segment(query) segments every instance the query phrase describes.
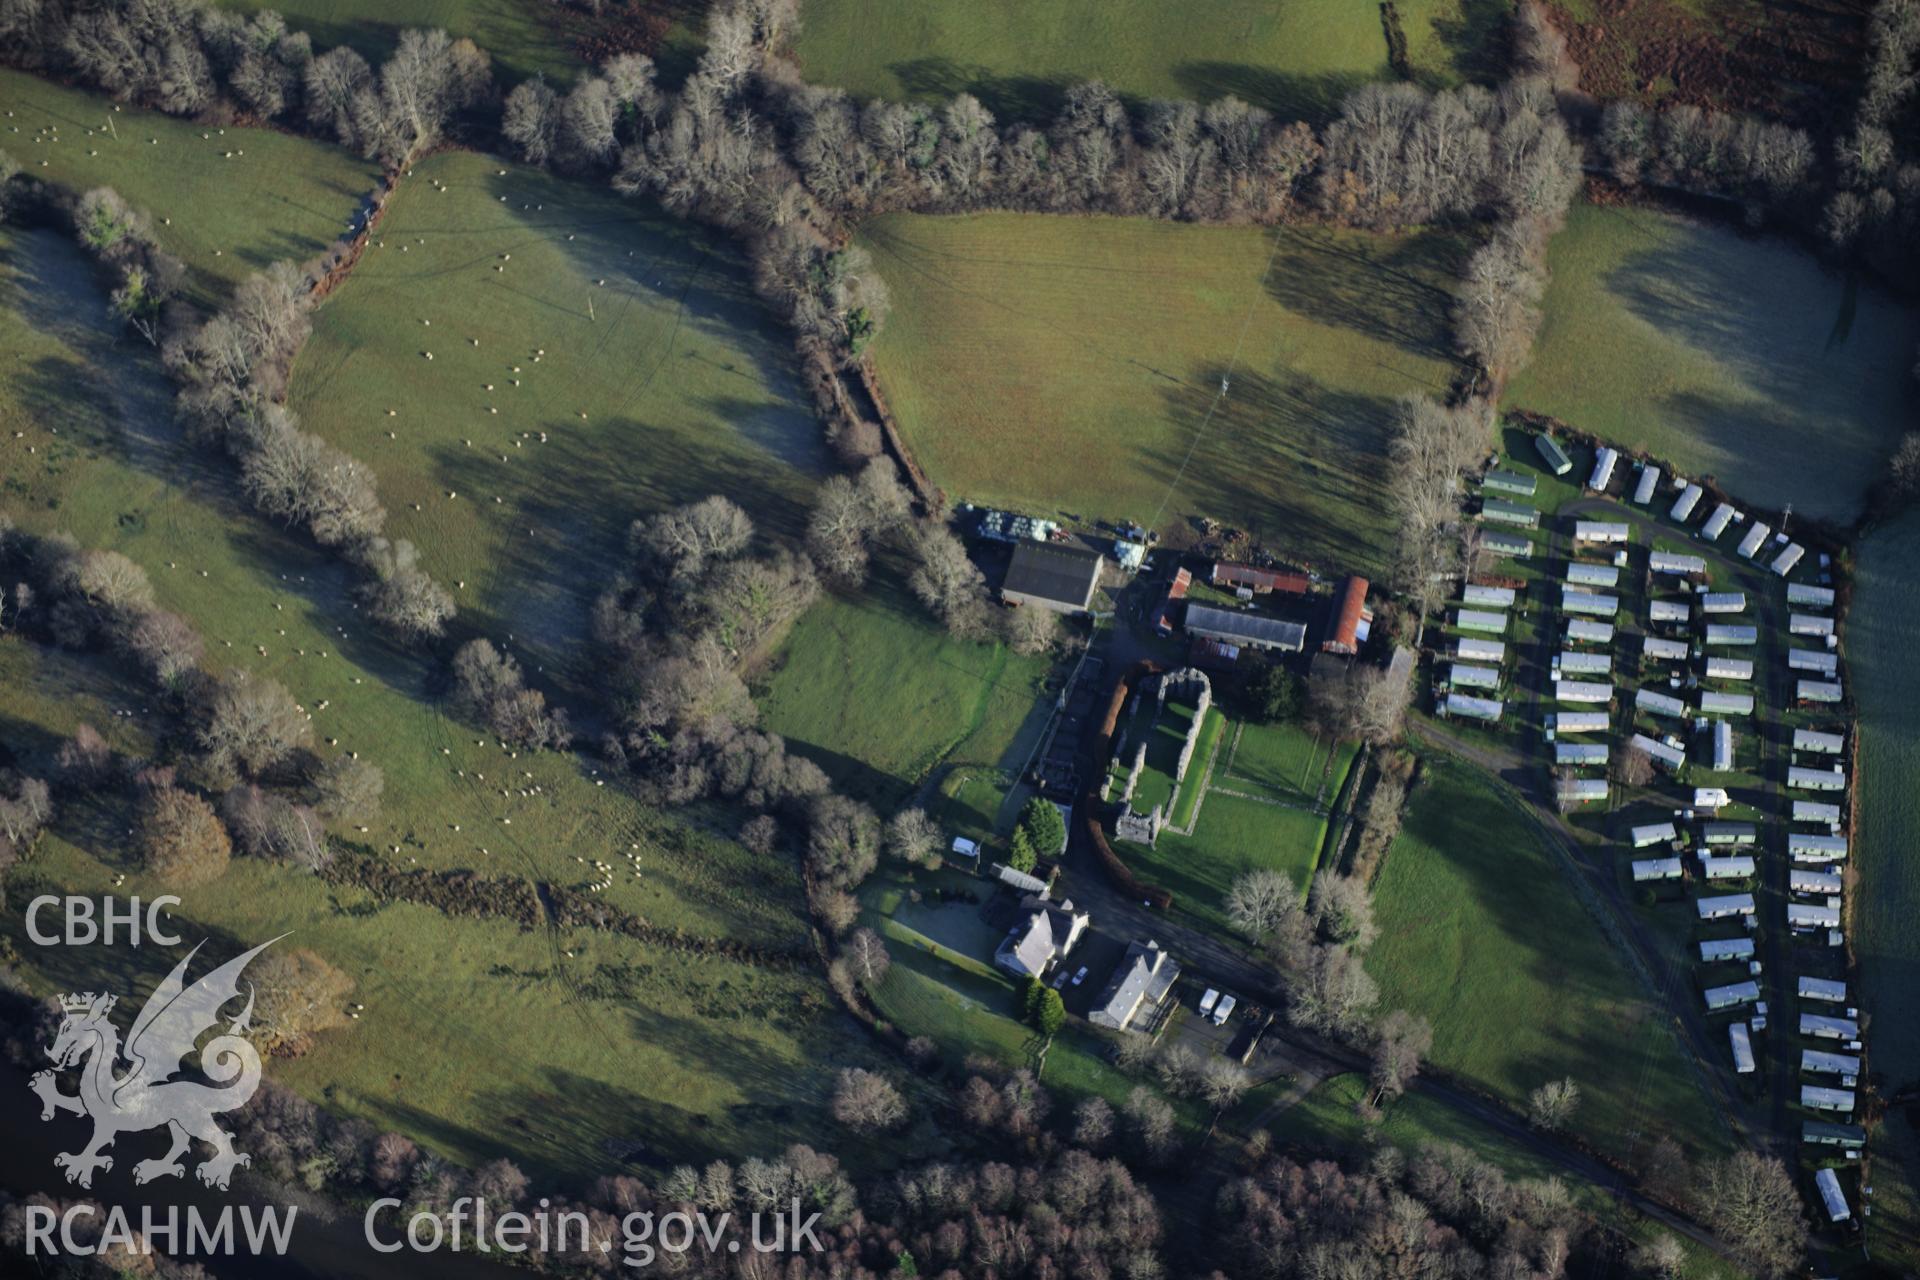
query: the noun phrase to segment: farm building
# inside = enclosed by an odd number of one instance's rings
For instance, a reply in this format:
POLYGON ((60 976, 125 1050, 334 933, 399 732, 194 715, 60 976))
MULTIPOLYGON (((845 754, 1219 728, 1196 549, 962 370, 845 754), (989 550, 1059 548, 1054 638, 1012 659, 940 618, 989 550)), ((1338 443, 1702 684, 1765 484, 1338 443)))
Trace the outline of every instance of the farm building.
POLYGON ((1603 623, 1585 619, 1575 619, 1568 622, 1566 636, 1569 641, 1604 645, 1612 643, 1614 630, 1612 623, 1603 623))
POLYGON ((1667 552, 1655 551, 1649 555, 1650 572, 1681 576, 1699 575, 1706 573, 1706 564, 1702 557, 1667 552))
POLYGON ((1162 635, 1171 635, 1173 628, 1172 612, 1176 602, 1184 599, 1191 584, 1192 576, 1189 570, 1181 567, 1169 583, 1164 597, 1156 609, 1153 619, 1155 630, 1162 635))
POLYGON ((1684 753, 1677 748, 1643 734, 1634 734, 1630 740, 1630 746, 1644 751, 1655 763, 1670 769, 1676 769, 1685 763, 1684 753))
POLYGON ((1704 593, 1700 598, 1701 609, 1704 614, 1713 615, 1731 614, 1744 612, 1747 606, 1746 595, 1742 592, 1704 593))
POLYGON ((1472 697, 1456 693, 1449 693, 1443 705, 1445 713, 1449 716, 1489 721, 1499 721, 1503 711, 1503 703, 1498 700, 1472 697))
POLYGON ((1796 832, 1788 835, 1788 848, 1792 860, 1797 863, 1817 865, 1829 864, 1846 860, 1849 849, 1846 837, 1828 834, 1800 833, 1796 832))
POLYGON ((1542 434, 1536 437, 1536 448, 1552 473, 1557 476, 1563 476, 1572 469, 1572 461, 1562 447, 1549 436, 1542 434))
POLYGON ((1537 478, 1531 475, 1499 469, 1488 471, 1482 482, 1482 489, 1525 497, 1533 497, 1537 490, 1537 478))
POLYGON ((1670 718, 1681 719, 1687 715, 1687 708, 1679 698, 1650 689, 1642 688, 1636 692, 1635 702, 1636 708, 1651 715, 1666 716, 1670 718))
POLYGON ((1831 1223, 1836 1225, 1848 1221, 1851 1217, 1850 1209, 1836 1173, 1832 1168, 1822 1168, 1815 1175, 1816 1187, 1823 1207, 1831 1223))
POLYGON ((1498 499, 1487 498, 1483 500, 1480 514, 1483 519, 1497 523, 1518 527, 1532 528, 1538 526, 1539 512, 1535 508, 1498 499))
POLYGON ((1555 665, 1562 673, 1577 674, 1610 674, 1612 669, 1612 655, 1573 650, 1563 650, 1556 656, 1555 665))
POLYGON ((1797 979, 1797 995, 1803 999, 1843 1005, 1848 1001, 1846 982, 1802 975, 1797 979))
POLYGON ((1455 624, 1461 630, 1499 635, 1505 632, 1507 624, 1507 614, 1465 609, 1461 609, 1457 612, 1455 624))
POLYGON ((1685 600, 1653 600, 1649 606, 1649 617, 1652 622, 1658 624, 1684 624, 1690 620, 1692 608, 1691 603, 1685 600))
POLYGON ((1752 894, 1734 894, 1730 895, 1695 899, 1698 917, 1704 920, 1755 915, 1755 902, 1752 894))
POLYGON ((1490 530, 1482 533, 1479 544, 1482 550, 1494 555, 1510 558, 1526 558, 1533 553, 1533 544, 1531 540, 1522 536, 1497 530, 1490 530))
POLYGON ((1677 879, 1683 875, 1682 859, 1676 857, 1636 860, 1631 863, 1632 877, 1635 882, 1677 879))
POLYGON ((1487 689, 1498 689, 1501 679, 1501 672, 1495 668, 1477 666, 1455 663, 1450 666, 1448 677, 1449 682, 1453 687, 1487 689))
POLYGON ((1609 794, 1609 783, 1604 779, 1562 779, 1557 786, 1557 793, 1562 806, 1605 802, 1609 794))
POLYGON ((1806 903, 1788 902, 1787 921, 1790 928, 1803 929, 1838 929, 1841 924, 1841 914, 1837 907, 1806 903))
POLYGON ((1786 595, 1789 605, 1798 605, 1826 609, 1832 608, 1835 602, 1835 593, 1833 589, 1804 583, 1788 583, 1786 595))
POLYGON ((1605 491, 1610 485, 1618 460, 1618 452, 1610 447, 1602 446, 1596 452, 1595 463, 1587 485, 1588 490, 1605 491))
POLYGON ((1694 787, 1692 795, 1693 807, 1700 810, 1713 811, 1726 806, 1730 803, 1730 795, 1724 788, 1712 787, 1694 787))
POLYGON ((1610 727, 1609 716, 1604 712, 1561 712, 1549 713, 1547 719, 1549 727, 1557 734, 1605 732, 1610 727))
POLYGON ((1826 897, 1843 893, 1844 889, 1843 877, 1835 873, 1794 867, 1789 869, 1789 892, 1809 897, 1826 897))
POLYGON ((1757 630, 1754 626, 1722 624, 1709 624, 1706 629, 1706 644, 1732 647, 1751 646, 1757 643, 1757 630))
POLYGON ((1215 561, 1211 574, 1211 582, 1215 586, 1231 590, 1247 589, 1256 594, 1268 594, 1276 591, 1288 594, 1305 595, 1311 590, 1311 581, 1305 574, 1260 567, 1241 562, 1215 561))
POLYGON ((1749 845, 1757 842, 1758 832, 1756 824, 1732 822, 1710 822, 1703 824, 1702 833, 1704 842, 1709 845, 1749 845))
POLYGON ((1824 704, 1840 704, 1843 700, 1843 691, 1841 683, 1799 679, 1797 683, 1797 698, 1800 702, 1824 704))
POLYGON ((1002 585, 1001 596, 1009 604, 1030 605, 1067 614, 1083 613, 1089 608, 1099 580, 1102 558, 1099 553, 1079 547, 1024 541, 1016 546, 1002 585))
POLYGON ((1568 566, 1567 581, 1574 584, 1583 586, 1612 588, 1618 585, 1620 574, 1618 567, 1612 565, 1581 562, 1573 562, 1568 566))
POLYGON ((1643 655, 1650 660, 1685 661, 1690 655, 1690 650, 1686 642, 1649 636, 1643 639, 1643 655))
POLYGON ((1771 532, 1770 525, 1756 521, 1742 538, 1736 549, 1741 558, 1752 559, 1771 532))
POLYGON ((1700 711, 1710 715, 1751 715, 1754 705, 1754 698, 1751 694, 1710 691, 1701 692, 1700 711))
POLYGON ((1554 746, 1555 764, 1563 766, 1603 766, 1607 763, 1609 750, 1605 743, 1588 743, 1556 742, 1554 746))
POLYGON ((1857 1056, 1827 1052, 1813 1049, 1802 1049, 1800 1069, 1803 1073, 1807 1072, 1838 1075, 1844 1078, 1857 1079, 1863 1060, 1857 1056))
POLYGON ((1793 750, 1819 754, 1839 755, 1843 751, 1845 739, 1843 734, 1821 732, 1805 729, 1794 729, 1792 744, 1793 750))
POLYGON ((1463 587, 1462 601, 1469 605, 1505 609, 1513 608, 1516 600, 1516 592, 1514 588, 1508 587, 1474 584, 1468 584, 1463 587))
POLYGON ((1700 941, 1699 947, 1702 963, 1712 963, 1724 961, 1749 959, 1755 954, 1756 944, 1752 937, 1745 935, 1726 939, 1700 941))
POLYGON ((1756 873, 1756 861, 1750 856, 1703 857, 1699 858, 1704 878, 1709 881, 1736 879, 1751 879, 1756 873))
POLYGON ((1804 556, 1804 548, 1796 542, 1792 542, 1775 557, 1770 566, 1771 571, 1778 576, 1784 577, 1794 569, 1804 556))
POLYGON ((1707 989, 1703 992, 1706 1008, 1710 1011, 1719 1011, 1759 1001, 1759 990, 1757 982, 1748 981, 1707 989))
POLYGON ((1370 582, 1364 577, 1350 575, 1332 604, 1327 632, 1321 646, 1322 651, 1346 655, 1357 654, 1367 639, 1374 614, 1365 604, 1370 582))
POLYGON ((1555 695, 1557 700, 1564 703, 1583 704, 1605 704, 1611 702, 1614 690, 1611 684, 1599 682, 1561 681, 1555 684, 1555 695))
POLYGON ((1823 791, 1844 791, 1846 787, 1845 771, 1838 767, 1826 770, 1793 766, 1788 769, 1788 788, 1796 790, 1823 791))
POLYGON ((1151 1014, 1165 998, 1179 976, 1180 966, 1155 941, 1131 943, 1088 1015, 1089 1022, 1115 1030, 1127 1030, 1142 1013, 1151 1014))
POLYGON ((1186 611, 1185 628, 1191 634, 1253 649, 1294 652, 1303 651, 1306 629, 1304 625, 1248 612, 1224 609, 1190 603, 1186 611))
POLYGON ((1700 530, 1700 537, 1711 542, 1721 536, 1733 521, 1736 514, 1735 508, 1729 503, 1721 502, 1715 509, 1700 530))
POLYGON ((1811 614, 1791 613, 1789 619, 1789 633, 1796 636, 1829 636, 1834 634, 1834 622, 1831 618, 1811 614))
POLYGON ((1203 637, 1194 637, 1189 647, 1188 664, 1207 670, 1229 670, 1236 664, 1240 655, 1239 646, 1203 637))
POLYGON ((1851 1115, 1855 1107, 1855 1095, 1854 1091, 1802 1084, 1800 1092, 1801 1106, 1811 1109, 1838 1112, 1851 1115))
POLYGON ((1683 523, 1690 518, 1704 492, 1698 484, 1688 482, 1670 509, 1670 515, 1673 520, 1683 523))
POLYGON ((1574 543, 1613 544, 1626 543, 1629 539, 1629 525, 1623 522, 1609 522, 1578 520, 1575 524, 1574 543))
POLYGON ((1788 664, 1791 670, 1809 671, 1830 676, 1837 674, 1837 655, 1830 652, 1794 648, 1788 652, 1788 664))
POLYGON ((1636 505, 1646 505, 1651 501, 1658 487, 1662 474, 1660 467, 1642 464, 1639 473, 1632 499, 1636 505))
POLYGON ((1563 584, 1563 607, 1567 612, 1591 616, 1611 617, 1618 613, 1619 603, 1618 597, 1598 594, 1563 584))
POLYGON ((1030 895, 1021 904, 1026 914, 1009 932, 995 953, 995 965, 1020 977, 1040 977, 1055 960, 1065 957, 1079 940, 1091 919, 1086 912, 1074 910, 1072 902, 1063 900, 1056 904, 1039 895, 1030 895))
POLYGON ((1718 721, 1714 723, 1712 742, 1712 752, 1713 770, 1717 772, 1729 772, 1735 767, 1734 731, 1731 724, 1726 721, 1718 721))
POLYGON ((1708 678, 1741 681, 1749 681, 1753 678, 1754 663, 1750 660, 1714 656, 1707 658, 1705 672, 1708 678))
POLYGON ((1486 662, 1503 662, 1506 655, 1506 646, 1504 642, 1462 637, 1455 642, 1455 657, 1459 659, 1486 662))
POLYGON ((1748 1023, 1737 1021, 1729 1025, 1729 1039, 1736 1072, 1740 1074, 1750 1074, 1756 1070, 1756 1062, 1753 1052, 1748 1023))
POLYGON ((1804 1144, 1834 1146, 1856 1151, 1866 1145, 1866 1134, 1863 1127, 1851 1124, 1838 1124, 1821 1121, 1808 1121, 1803 1123, 1802 1140, 1804 1144))
POLYGON ((1859 1039, 1859 1026, 1855 1019, 1802 1012, 1799 1017, 1799 1034, 1810 1038, 1852 1041, 1859 1039))
POLYGON ((1840 805, 1802 800, 1794 800, 1792 808, 1792 820, 1798 822, 1809 822, 1829 824, 1838 824, 1841 816, 1840 805))
POLYGON ((1657 844, 1675 842, 1678 838, 1678 833, 1672 821, 1632 827, 1630 831, 1631 844, 1635 849, 1657 844))

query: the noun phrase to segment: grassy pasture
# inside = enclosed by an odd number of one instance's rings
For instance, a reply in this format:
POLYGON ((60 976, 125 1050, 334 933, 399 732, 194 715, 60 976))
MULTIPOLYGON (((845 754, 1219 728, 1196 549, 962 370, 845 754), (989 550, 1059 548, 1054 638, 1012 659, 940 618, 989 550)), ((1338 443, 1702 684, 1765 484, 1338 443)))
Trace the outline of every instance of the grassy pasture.
POLYGON ((288 3, 268 3, 263 0, 220 0, 221 6, 249 14, 268 8, 280 13, 293 28, 310 33, 318 51, 344 43, 356 49, 377 67, 391 52, 401 32, 409 28, 439 28, 456 37, 467 37, 492 57, 497 75, 512 82, 538 73, 564 84, 578 67, 556 22, 562 10, 535 0, 410 0, 398 5, 370 0, 292 0, 288 3))
POLYGON ((240 279, 277 261, 310 259, 346 231, 348 221, 378 182, 378 166, 337 147, 271 130, 229 126, 222 130, 131 107, 117 109, 105 96, 71 89, 15 71, 0 69, 0 101, 7 109, 0 145, 31 175, 81 190, 110 185, 150 219, 156 240, 190 267, 190 290, 201 303, 217 304, 240 279))
MULTIPOLYGON (((1194 7, 1131 0, 1098 4, 1095 0, 988 0, 902 4, 881 0, 811 0, 795 50, 808 81, 844 88, 859 98, 930 99, 970 91, 1002 118, 1039 119, 1053 110, 1071 83, 1100 78, 1134 99, 1238 97, 1291 118, 1330 115, 1342 95, 1364 82, 1394 77, 1378 7, 1325 0, 1297 0, 1278 6, 1221 0, 1194 7)), ((1503 6, 1483 0, 1403 0, 1397 5, 1416 75, 1425 84, 1445 84, 1493 75, 1503 6)))
POLYGON ((1601 1149, 1623 1156, 1654 1133, 1668 1133, 1695 1150, 1717 1150, 1721 1141, 1662 1011, 1643 996, 1524 819, 1503 803, 1485 781, 1452 762, 1429 758, 1404 826, 1373 886, 1381 936, 1367 957, 1367 969, 1381 986, 1381 1008, 1403 1007, 1430 1018, 1435 1031, 1432 1061, 1523 1106, 1530 1090, 1551 1079, 1571 1075, 1583 1094, 1573 1128, 1601 1149))
POLYGON ((1324 795, 1329 804, 1358 748, 1351 742, 1332 742, 1294 722, 1269 725, 1245 723, 1231 741, 1231 755, 1221 755, 1215 780, 1219 786, 1266 796, 1288 803, 1313 803, 1324 795))
POLYGON ((1154 848, 1120 842, 1117 850, 1145 881, 1163 886, 1173 892, 1176 911, 1186 913, 1203 925, 1223 934, 1231 932, 1224 910, 1225 897, 1234 877, 1256 868, 1272 868, 1283 872, 1304 889, 1316 869, 1326 832, 1326 817, 1308 810, 1210 792, 1203 797, 1194 836, 1185 837, 1163 830, 1154 848))
POLYGON ((1760 504, 1849 522, 1908 419, 1907 384, 1920 318, 1864 282, 1848 281, 1782 240, 1745 237, 1724 228, 1650 210, 1603 208, 1579 204, 1550 246, 1551 278, 1535 357, 1507 391, 1506 405, 1550 413, 1616 444, 1647 449, 1690 471, 1715 476, 1728 491, 1760 504))
POLYGON ((754 296, 737 254, 724 240, 590 184, 573 184, 472 154, 448 153, 420 163, 401 188, 353 276, 315 313, 313 337, 296 363, 290 401, 305 425, 373 467, 389 514, 388 535, 414 541, 429 569, 482 627, 525 644, 550 674, 575 676, 588 612, 635 516, 719 491, 736 499, 771 533, 797 534, 824 458, 817 422, 796 385, 788 343, 754 296))
POLYGON ((860 230, 893 294, 894 311, 874 350, 883 388, 921 465, 955 499, 1172 526, 1203 513, 1253 531, 1278 550, 1356 570, 1375 572, 1386 563, 1393 521, 1380 482, 1391 400, 1405 392, 1442 392, 1451 375, 1445 310, 1462 242, 1447 236, 1374 237, 1321 230, 1203 228, 1142 220, 999 214, 961 217, 891 216, 872 220, 860 230), (1231 392, 1209 416, 1229 367, 1231 392))

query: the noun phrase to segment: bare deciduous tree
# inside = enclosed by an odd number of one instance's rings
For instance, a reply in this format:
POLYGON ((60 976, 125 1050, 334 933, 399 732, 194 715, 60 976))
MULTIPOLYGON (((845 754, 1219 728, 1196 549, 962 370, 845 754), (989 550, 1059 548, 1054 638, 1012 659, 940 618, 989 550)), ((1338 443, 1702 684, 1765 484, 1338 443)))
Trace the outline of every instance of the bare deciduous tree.
POLYGON ((1408 1083, 1417 1073, 1422 1061, 1431 1050, 1433 1034, 1431 1025, 1426 1019, 1402 1010, 1394 1010, 1381 1019, 1375 1030, 1370 1081, 1376 1097, 1393 1098, 1403 1094, 1408 1083))
POLYGON ((1806 1248, 1807 1228, 1793 1178, 1779 1159, 1750 1151, 1741 1151, 1705 1167, 1702 1192, 1708 1220, 1718 1234, 1734 1246, 1742 1262, 1760 1276, 1786 1275, 1798 1264, 1806 1248))
POLYGON ((1528 1116, 1531 1123, 1539 1128, 1551 1131, 1563 1129, 1579 1106, 1580 1090, 1571 1078, 1563 1078, 1540 1085, 1528 1095, 1528 1116))
POLYGON ((833 1114, 839 1122, 858 1132, 873 1133, 895 1128, 907 1117, 907 1106, 897 1088, 882 1075, 858 1067, 841 1070, 837 1078, 832 1103, 833 1114))

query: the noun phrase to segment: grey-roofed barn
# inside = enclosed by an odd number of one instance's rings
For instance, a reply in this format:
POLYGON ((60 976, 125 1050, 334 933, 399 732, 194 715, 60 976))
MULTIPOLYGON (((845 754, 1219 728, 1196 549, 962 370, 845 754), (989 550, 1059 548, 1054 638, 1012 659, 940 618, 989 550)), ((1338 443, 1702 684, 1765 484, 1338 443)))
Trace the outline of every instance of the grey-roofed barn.
POLYGON ((1085 548, 1022 541, 1015 549, 1002 586, 1002 597, 1010 603, 1030 604, 1064 613, 1076 613, 1088 610, 1100 575, 1101 555, 1085 548))

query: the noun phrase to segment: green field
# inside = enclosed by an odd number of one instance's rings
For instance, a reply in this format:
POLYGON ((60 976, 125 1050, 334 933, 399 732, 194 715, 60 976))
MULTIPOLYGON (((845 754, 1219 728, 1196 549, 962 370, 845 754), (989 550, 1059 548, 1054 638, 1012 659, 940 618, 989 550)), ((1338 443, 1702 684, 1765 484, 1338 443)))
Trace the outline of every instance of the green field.
POLYGON ((149 219, 155 240, 191 268, 189 285, 199 301, 216 305, 240 279, 276 261, 312 259, 341 235, 379 179, 379 167, 340 148, 267 129, 207 126, 129 107, 118 108, 104 96, 74 90, 14 71, 0 69, 0 97, 9 112, 0 146, 32 175, 82 191, 109 185, 149 219))
POLYGON ((571 184, 470 153, 443 153, 419 164, 403 184, 353 275, 314 315, 314 335, 296 362, 290 401, 305 425, 375 470, 392 537, 411 539, 472 621, 530 651, 538 665, 562 668, 582 655, 588 612, 635 516, 717 492, 741 502, 764 532, 795 535, 803 524, 814 477, 827 466, 817 421, 796 384, 789 343, 754 295, 737 253, 727 241, 592 184, 571 184))
POLYGON ((1652 210, 1578 206, 1551 243, 1544 322, 1532 361, 1506 392, 1505 405, 1549 413, 1615 444, 1647 450, 1692 473, 1714 476, 1727 491, 1758 504, 1846 522, 1856 517, 1867 488, 1910 419, 1909 377, 1920 320, 1871 286, 1830 272, 1811 256, 1778 239, 1746 237, 1724 228, 1652 210))
POLYGON ((1225 897, 1234 878, 1250 869, 1269 868, 1281 871, 1304 890, 1317 867, 1326 832, 1327 818, 1315 812, 1210 792, 1203 798, 1194 835, 1186 838, 1163 830, 1153 848, 1116 841, 1116 850, 1144 881, 1172 891, 1175 911, 1189 914, 1199 923, 1221 933, 1231 932, 1224 910, 1225 897))
POLYGON ((1388 560, 1393 522, 1381 474, 1392 399, 1406 392, 1441 393, 1451 377, 1446 312, 1461 241, 1438 234, 1386 238, 1316 229, 1207 228, 1142 220, 997 214, 961 217, 889 216, 870 221, 860 230, 892 292, 895 310, 874 349, 882 387, 918 460, 951 497, 1050 514, 1059 511, 1173 528, 1204 514, 1251 531, 1275 551, 1332 567, 1377 573, 1388 560), (1229 368, 1231 392, 1210 414, 1229 368))
POLYGON ((1718 1130, 1663 1012, 1644 996, 1525 819, 1504 803, 1486 781, 1451 762, 1429 757, 1405 824, 1375 883, 1375 914, 1382 932, 1366 963, 1382 990, 1381 1009, 1403 1007, 1429 1018, 1435 1030, 1432 1062, 1524 1107, 1527 1093, 1545 1081, 1571 1075, 1584 1096, 1573 1128, 1602 1150, 1623 1157, 1654 1133, 1668 1133, 1694 1150, 1718 1150, 1718 1130))
MULTIPOLYGON (((922 100, 969 91, 1001 117, 1037 121, 1051 112, 1072 82, 1101 78, 1132 99, 1237 97, 1290 118, 1326 116, 1348 90, 1367 81, 1393 78, 1380 11, 1373 5, 1316 0, 1264 6, 1243 0, 1214 0, 1197 8, 1138 0, 978 0, 970 5, 938 0, 906 5, 882 0, 809 0, 796 52, 809 82, 845 88, 856 96, 922 100)), ((1404 0, 1397 6, 1418 79, 1432 85, 1493 76, 1503 6, 1483 0, 1404 0)))
POLYGON ((1238 735, 1230 734, 1231 755, 1223 744, 1214 785, 1264 796, 1290 804, 1312 804, 1323 800, 1329 804, 1358 748, 1353 742, 1333 742, 1297 723, 1259 724, 1250 722, 1235 726, 1238 735))

